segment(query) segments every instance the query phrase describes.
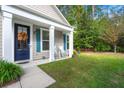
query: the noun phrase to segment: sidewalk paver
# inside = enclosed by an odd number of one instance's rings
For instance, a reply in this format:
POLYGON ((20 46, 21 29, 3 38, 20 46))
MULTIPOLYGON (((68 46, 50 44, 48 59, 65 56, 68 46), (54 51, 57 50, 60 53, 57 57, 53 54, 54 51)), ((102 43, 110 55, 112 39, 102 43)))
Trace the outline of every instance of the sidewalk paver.
POLYGON ((21 78, 20 80, 22 88, 43 88, 47 87, 52 84, 55 83, 55 80, 52 78, 47 74, 39 68, 37 66, 33 66, 35 67, 25 68, 25 73, 21 78))
POLYGON ((47 87, 52 84, 55 83, 55 80, 47 74, 42 70, 36 66, 31 66, 33 67, 24 68, 24 74, 20 79, 20 81, 18 81, 12 84, 5 87, 6 88, 43 88, 47 87))

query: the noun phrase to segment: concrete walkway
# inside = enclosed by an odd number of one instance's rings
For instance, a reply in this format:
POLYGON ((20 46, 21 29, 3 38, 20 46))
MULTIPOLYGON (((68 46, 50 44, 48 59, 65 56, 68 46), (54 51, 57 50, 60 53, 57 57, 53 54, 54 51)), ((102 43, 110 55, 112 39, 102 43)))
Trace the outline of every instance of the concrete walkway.
POLYGON ((7 88, 43 88, 47 87, 52 84, 55 83, 55 80, 47 74, 42 70, 36 66, 31 66, 33 67, 24 68, 24 74, 20 79, 20 80, 10 85, 4 87, 7 88))

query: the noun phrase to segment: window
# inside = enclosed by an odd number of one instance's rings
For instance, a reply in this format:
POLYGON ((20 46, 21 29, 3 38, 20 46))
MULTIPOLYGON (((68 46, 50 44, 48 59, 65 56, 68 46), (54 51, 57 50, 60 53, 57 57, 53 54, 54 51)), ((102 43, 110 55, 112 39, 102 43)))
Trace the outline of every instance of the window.
POLYGON ((27 27, 19 26, 18 27, 17 37, 18 41, 18 49, 21 50, 27 48, 28 48, 28 36, 27 31, 28 31, 27 27))
POLYGON ((67 49, 69 49, 69 36, 67 34, 67 49))
POLYGON ((69 49, 69 35, 65 34, 63 34, 64 47, 65 52, 67 49, 69 49))
POLYGON ((43 50, 49 50, 49 32, 48 31, 44 31, 43 29, 42 34, 42 40, 43 50))
POLYGON ((44 29, 38 26, 36 26, 36 52, 41 52, 47 50, 49 50, 49 31, 46 30, 48 29, 44 29))

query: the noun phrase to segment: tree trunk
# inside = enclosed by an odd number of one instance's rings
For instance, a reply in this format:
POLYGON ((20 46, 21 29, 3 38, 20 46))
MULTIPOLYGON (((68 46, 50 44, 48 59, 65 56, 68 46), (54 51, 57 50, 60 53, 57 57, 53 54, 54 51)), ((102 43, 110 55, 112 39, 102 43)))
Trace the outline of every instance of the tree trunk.
POLYGON ((117 50, 117 46, 115 44, 114 47, 114 53, 118 52, 115 50, 117 50))
POLYGON ((92 5, 92 16, 94 20, 95 10, 95 5, 92 5))

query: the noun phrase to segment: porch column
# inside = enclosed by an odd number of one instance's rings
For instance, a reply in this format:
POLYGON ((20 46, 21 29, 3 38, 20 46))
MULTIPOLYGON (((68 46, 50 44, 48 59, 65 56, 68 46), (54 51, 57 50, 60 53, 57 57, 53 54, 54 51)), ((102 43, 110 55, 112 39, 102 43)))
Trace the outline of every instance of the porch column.
POLYGON ((54 26, 50 26, 49 31, 49 61, 53 61, 54 59, 54 31, 55 27, 54 26))
POLYGON ((3 21, 2 25, 3 29, 2 30, 2 48, 3 52, 2 50, 2 55, 3 59, 10 61, 14 61, 14 46, 13 42, 14 42, 13 38, 12 23, 12 14, 7 12, 3 12, 3 18, 2 23, 3 21))
POLYGON ((73 32, 72 30, 69 34, 69 57, 72 57, 73 53, 73 32))

